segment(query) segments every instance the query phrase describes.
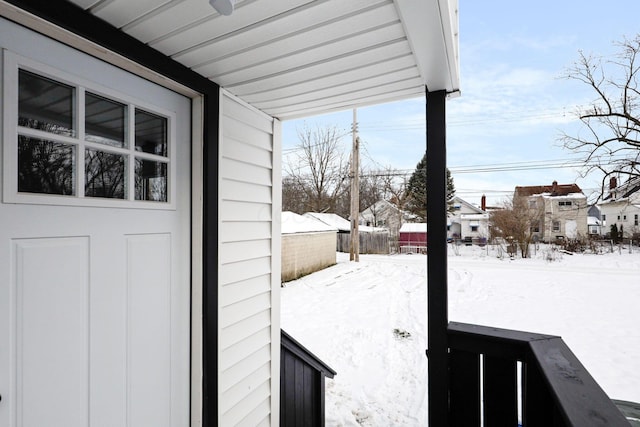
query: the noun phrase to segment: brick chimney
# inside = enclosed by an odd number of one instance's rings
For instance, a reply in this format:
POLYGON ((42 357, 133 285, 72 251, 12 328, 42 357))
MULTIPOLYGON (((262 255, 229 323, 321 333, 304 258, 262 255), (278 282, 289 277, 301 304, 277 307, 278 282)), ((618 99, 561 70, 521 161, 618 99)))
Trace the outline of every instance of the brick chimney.
POLYGON ((616 188, 617 186, 617 181, 616 177, 611 177, 610 180, 609 189, 612 190, 616 188))
POLYGON ((486 211, 486 196, 483 194, 481 198, 481 209, 484 211, 486 211))
POLYGON ((556 180, 554 180, 552 184, 552 188, 551 191, 552 195, 556 195, 558 192, 558 184, 556 180))

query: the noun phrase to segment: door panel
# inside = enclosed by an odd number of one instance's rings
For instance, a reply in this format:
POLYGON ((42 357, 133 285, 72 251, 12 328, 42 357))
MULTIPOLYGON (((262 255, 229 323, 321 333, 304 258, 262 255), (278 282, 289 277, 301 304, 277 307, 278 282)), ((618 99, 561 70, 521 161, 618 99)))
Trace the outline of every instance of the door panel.
POLYGON ((88 270, 89 249, 88 238, 17 239, 13 243, 13 290, 16 295, 16 362, 18 425, 37 425, 42 422, 41 415, 46 414, 50 425, 87 426, 89 418, 88 398, 89 392, 89 284, 88 270))
MULTIPOLYGON (((107 97, 119 95, 137 109, 130 109, 125 122, 155 124, 157 111, 166 119, 168 151, 155 154, 142 149, 122 154, 137 158, 127 164, 126 180, 138 184, 138 157, 153 166, 156 157, 167 166, 160 179, 168 175, 169 202, 91 198, 78 191, 72 202, 69 196, 31 194, 23 204, 21 197, 6 198, 7 185, 2 185, 4 194, 0 203, 0 396, 0 426, 14 427, 67 426, 184 426, 189 424, 190 216, 190 100, 0 18, 0 47, 43 67, 48 72, 65 74, 65 81, 73 86, 75 77, 90 89, 107 97), (150 114, 135 116, 140 110, 150 114)), ((3 142, 18 143, 17 134, 10 134, 18 115, 3 97, 3 142)), ((158 171, 142 163, 143 187, 152 194, 157 185, 158 171)), ((80 150, 96 142, 77 142, 70 136, 61 142, 80 150)), ((2 166, 6 169, 7 159, 18 150, 4 146, 2 166)), ((7 63, 3 61, 3 84, 18 85, 18 81, 6 81, 7 63)), ((105 153, 123 149, 105 144, 105 153)), ((87 162, 91 159, 79 154, 74 161, 87 162)), ((129 128, 130 145, 138 135, 129 128)), ((5 86, 3 96, 18 92, 5 86)), ((77 174, 88 171, 79 166, 77 174)), ((38 73, 39 67, 29 70, 38 73)))

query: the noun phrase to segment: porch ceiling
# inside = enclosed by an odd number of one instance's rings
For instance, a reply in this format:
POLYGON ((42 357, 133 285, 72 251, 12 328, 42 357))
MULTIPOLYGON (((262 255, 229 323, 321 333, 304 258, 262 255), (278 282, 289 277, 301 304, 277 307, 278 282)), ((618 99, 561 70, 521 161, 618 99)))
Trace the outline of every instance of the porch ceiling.
POLYGON ((424 95, 424 88, 454 92, 458 91, 458 37, 457 0, 237 0, 233 15, 221 16, 204 0, 70 0, 80 7, 218 84, 245 101, 270 115, 283 120, 424 95))

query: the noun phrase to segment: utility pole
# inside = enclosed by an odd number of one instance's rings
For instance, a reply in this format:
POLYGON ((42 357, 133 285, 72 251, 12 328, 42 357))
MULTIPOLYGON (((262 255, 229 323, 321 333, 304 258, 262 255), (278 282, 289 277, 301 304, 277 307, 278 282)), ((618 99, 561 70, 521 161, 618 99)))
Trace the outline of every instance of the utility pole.
POLYGON ((351 203, 350 207, 351 225, 350 261, 354 261, 359 262, 359 186, 359 138, 357 134, 357 111, 355 108, 353 111, 352 138, 351 175, 351 203))

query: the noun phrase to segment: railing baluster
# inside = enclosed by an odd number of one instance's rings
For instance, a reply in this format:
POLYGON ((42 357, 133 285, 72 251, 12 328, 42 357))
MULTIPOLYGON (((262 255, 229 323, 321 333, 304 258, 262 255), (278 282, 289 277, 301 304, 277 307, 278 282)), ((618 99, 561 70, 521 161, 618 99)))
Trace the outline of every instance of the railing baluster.
POLYGON ((484 402, 484 426, 501 427, 501 426, 510 427, 517 426, 517 381, 516 360, 494 357, 485 355, 483 368, 484 370, 483 390, 484 402))
POLYGON ((555 406, 548 389, 548 385, 544 381, 543 377, 533 361, 524 364, 523 375, 523 427, 537 427, 554 426, 554 416, 553 411, 555 406))
POLYGON ((478 354, 452 349, 449 354, 450 384, 450 422, 452 427, 480 427, 480 359, 478 354))

